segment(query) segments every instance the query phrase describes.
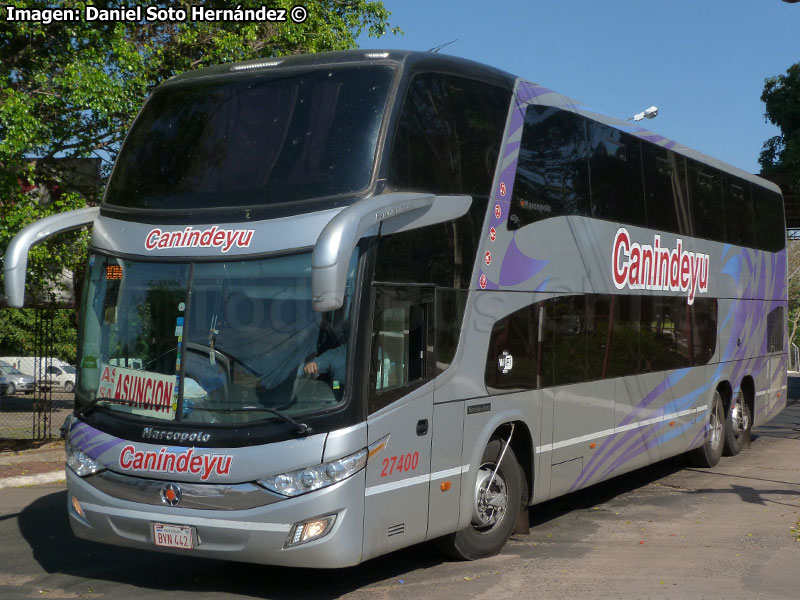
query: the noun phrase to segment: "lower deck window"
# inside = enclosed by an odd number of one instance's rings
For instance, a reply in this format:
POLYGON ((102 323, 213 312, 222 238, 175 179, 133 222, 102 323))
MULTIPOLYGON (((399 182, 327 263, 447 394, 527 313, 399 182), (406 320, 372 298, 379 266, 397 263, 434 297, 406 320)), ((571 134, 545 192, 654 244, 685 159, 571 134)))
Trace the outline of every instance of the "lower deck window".
POLYGON ((715 353, 717 332, 717 299, 696 299, 691 306, 681 297, 586 294, 547 298, 518 310, 495 323, 491 336, 485 374, 486 386, 500 389, 529 389, 589 381, 707 364, 715 353))

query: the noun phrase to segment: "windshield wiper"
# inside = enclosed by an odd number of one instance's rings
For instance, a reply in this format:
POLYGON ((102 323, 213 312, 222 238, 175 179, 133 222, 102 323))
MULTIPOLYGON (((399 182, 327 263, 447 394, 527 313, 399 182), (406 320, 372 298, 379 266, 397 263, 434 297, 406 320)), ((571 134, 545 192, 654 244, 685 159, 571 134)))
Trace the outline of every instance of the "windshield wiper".
POLYGON ((291 417, 275 409, 257 406, 247 406, 227 408, 208 408, 195 406, 191 409, 195 411, 214 412, 226 412, 230 413, 237 412, 266 412, 276 416, 285 422, 294 426, 297 434, 306 436, 314 432, 312 428, 305 423, 298 422, 291 417))
POLYGON ((127 404, 131 401, 127 400, 120 399, 101 397, 97 397, 92 400, 76 414, 81 417, 86 417, 96 406, 100 402, 106 402, 122 404, 127 404))

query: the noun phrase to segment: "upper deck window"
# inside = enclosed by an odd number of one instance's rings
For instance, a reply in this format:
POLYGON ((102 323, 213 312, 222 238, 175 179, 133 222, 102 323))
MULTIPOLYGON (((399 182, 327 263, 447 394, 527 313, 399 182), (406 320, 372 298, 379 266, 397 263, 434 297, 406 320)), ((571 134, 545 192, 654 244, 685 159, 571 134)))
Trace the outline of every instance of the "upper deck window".
POLYGON ((386 67, 352 67, 323 69, 291 73, 193 81, 156 90, 135 123, 121 151, 105 199, 106 204, 143 209, 179 209, 268 205, 358 192, 369 186, 379 132, 394 70, 386 67))
POLYGON ((398 121, 388 172, 388 184, 392 189, 417 191, 442 194, 465 194, 488 196, 490 190, 507 116, 511 94, 509 90, 487 83, 457 76, 438 73, 423 73, 414 76, 409 85, 398 121))

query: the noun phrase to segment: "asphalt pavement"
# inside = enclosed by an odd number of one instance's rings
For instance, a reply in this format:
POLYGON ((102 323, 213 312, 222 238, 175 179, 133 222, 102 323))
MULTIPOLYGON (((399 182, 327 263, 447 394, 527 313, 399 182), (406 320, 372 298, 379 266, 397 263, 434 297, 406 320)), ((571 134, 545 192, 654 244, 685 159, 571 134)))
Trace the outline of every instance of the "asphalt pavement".
MULTIPOLYGON (((193 598, 323 598, 413 600, 545 598, 579 600, 664 598, 669 599, 781 600, 800 597, 800 377, 790 377, 788 408, 768 424, 754 431, 752 446, 736 457, 724 457, 715 469, 690 468, 680 456, 531 508, 529 535, 514 535, 500 555, 471 563, 444 559, 431 544, 422 544, 372 560, 354 568, 331 571, 277 568, 114 547, 80 540, 71 535, 66 510, 67 496, 62 482, 0 489, 0 598, 118 598, 122 600, 193 598)), ((62 472, 63 451, 58 446, 25 453, 0 455, 0 477, 15 470, 42 469, 15 477, 62 472)))

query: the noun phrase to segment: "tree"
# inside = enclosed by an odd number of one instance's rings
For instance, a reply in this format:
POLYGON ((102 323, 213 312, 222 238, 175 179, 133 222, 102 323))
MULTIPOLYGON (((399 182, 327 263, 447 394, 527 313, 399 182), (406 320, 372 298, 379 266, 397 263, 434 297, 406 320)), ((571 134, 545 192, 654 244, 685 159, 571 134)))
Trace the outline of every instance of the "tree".
POLYGON ((788 273, 789 277, 788 284, 788 330, 790 343, 796 343, 796 337, 800 329, 800 241, 792 241, 790 240, 787 245, 787 253, 788 273))
MULTIPOLYGON (((109 10, 136 5, 127 1, 78 1, 16 0, 0 3, 0 226, 0 253, 20 228, 44 216, 99 202, 107 178, 123 138, 142 103, 155 86, 177 73, 213 64, 291 54, 356 48, 356 37, 365 30, 373 37, 399 31, 388 26, 389 14, 382 2, 369 0, 304 0, 307 18, 301 22, 192 21, 190 17, 181 22, 155 21, 86 21, 86 4, 109 10), (70 21, 8 21, 10 8, 46 11, 53 9, 77 9, 80 19, 70 21), (71 159, 97 158, 101 162, 100 179, 71 177, 71 159)), ((52 295, 55 282, 64 269, 79 272, 85 256, 86 233, 61 236, 34 248, 29 265, 28 297, 52 295)), ((258 8, 265 4, 260 0, 246 0, 236 3, 214 0, 196 3, 210 9, 258 8)), ((292 11, 296 0, 273 0, 268 7, 292 11)), ((170 2, 153 2, 146 7, 167 8, 180 6, 170 2)), ((11 336, 0 328, 0 346, 11 336)), ((5 319, 11 325, 26 319, 5 319)))
POLYGON ((788 188, 783 193, 800 193, 800 62, 789 67, 786 74, 766 79, 761 98, 766 107, 765 118, 779 128, 782 133, 769 139, 764 143, 759 160, 763 173, 785 173, 788 177, 788 188))

